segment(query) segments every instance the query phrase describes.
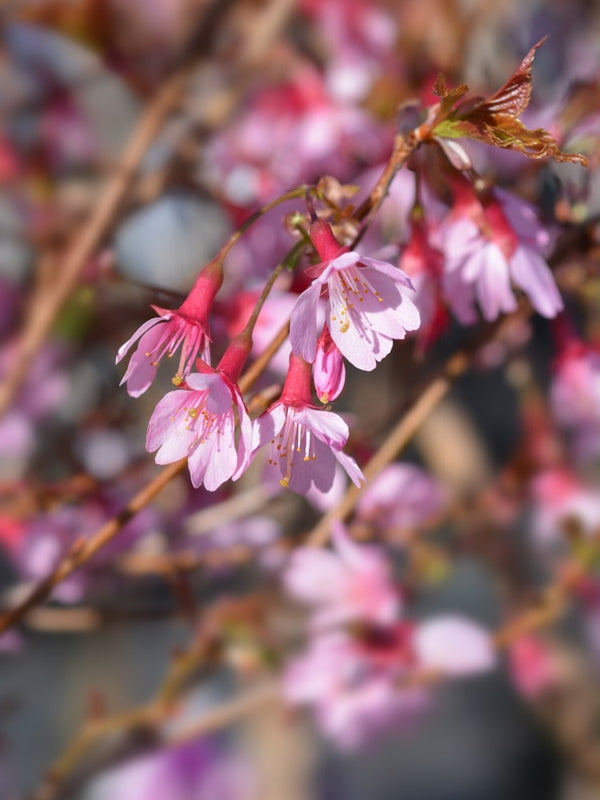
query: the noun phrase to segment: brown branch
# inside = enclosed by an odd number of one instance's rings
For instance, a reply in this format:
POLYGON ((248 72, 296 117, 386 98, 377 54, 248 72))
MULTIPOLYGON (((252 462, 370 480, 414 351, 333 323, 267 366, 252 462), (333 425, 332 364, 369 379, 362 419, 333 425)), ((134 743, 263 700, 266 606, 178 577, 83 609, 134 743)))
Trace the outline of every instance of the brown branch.
POLYGON ((135 174, 142 157, 155 137, 165 118, 178 102, 187 81, 189 70, 183 69, 172 76, 163 86, 149 104, 134 131, 124 153, 121 169, 108 177, 90 217, 63 257, 61 270, 57 275, 51 292, 46 293, 42 302, 31 303, 23 334, 19 341, 14 359, 0 388, 0 415, 5 413, 22 385, 35 355, 50 331, 56 317, 71 294, 83 269, 109 228, 135 174))
MULTIPOLYGON (((185 470, 188 459, 182 459, 167 466, 153 479, 135 495, 132 499, 119 513, 109 520, 88 539, 78 540, 59 564, 48 576, 38 583, 28 595, 0 618, 0 633, 6 630, 20 620, 35 606, 47 598, 54 588, 77 569, 92 558, 98 551, 105 547, 134 516, 151 502, 171 480, 185 470)), ((241 378, 239 384, 242 393, 248 392, 262 373, 287 336, 288 322, 280 330, 269 345, 241 378)))
POLYGON ((530 315, 532 311, 530 304, 524 299, 516 312, 493 323, 469 345, 450 357, 437 374, 433 376, 387 437, 363 470, 367 482, 360 488, 352 484, 338 504, 327 512, 306 536, 305 544, 309 546, 324 546, 329 539, 331 524, 334 520, 344 520, 350 515, 363 488, 400 454, 416 434, 424 421, 449 391, 454 381, 464 373, 472 362, 473 355, 483 346, 493 339, 503 327, 513 323, 516 318, 530 315))
MULTIPOLYGON (((58 797, 77 769, 85 766, 82 761, 95 745, 111 736, 145 732, 149 734, 148 747, 174 746, 230 724, 268 702, 277 699, 277 687, 272 684, 266 684, 253 691, 225 703, 185 726, 174 728, 173 722, 179 710, 176 701, 185 691, 191 677, 204 665, 213 661, 219 654, 220 631, 228 623, 243 620, 254 613, 254 606, 245 599, 222 601, 211 609, 205 617, 201 628, 188 648, 174 658, 163 681, 149 702, 136 708, 113 714, 89 719, 74 737, 48 771, 40 787, 33 795, 33 800, 53 800, 58 797), (160 731, 161 726, 170 723, 168 732, 160 731)), ((114 744, 117 749, 123 745, 122 738, 114 744)))

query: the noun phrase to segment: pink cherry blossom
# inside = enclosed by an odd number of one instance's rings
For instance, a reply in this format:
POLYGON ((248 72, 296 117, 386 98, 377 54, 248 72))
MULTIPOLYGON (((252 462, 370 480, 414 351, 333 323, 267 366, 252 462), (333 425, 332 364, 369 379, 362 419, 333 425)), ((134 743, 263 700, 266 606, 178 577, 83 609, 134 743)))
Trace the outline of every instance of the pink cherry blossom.
POLYGON ((486 320, 492 321, 501 313, 515 311, 517 304, 512 288, 512 283, 525 293, 538 313, 547 317, 554 317, 564 307, 552 274, 541 252, 548 239, 529 205, 505 192, 494 192, 480 202, 473 190, 465 181, 457 184, 457 203, 443 226, 442 234, 443 248, 446 255, 445 274, 445 291, 451 291, 456 295, 462 283, 466 306, 457 314, 463 323, 472 323, 473 300, 477 299, 486 320))
POLYGON ((332 535, 334 550, 330 551, 319 548, 305 547, 295 551, 284 574, 284 584, 290 595, 316 609, 312 619, 315 628, 356 621, 368 622, 375 625, 389 625, 399 616, 400 598, 391 580, 389 563, 377 548, 357 545, 349 537, 342 525, 338 524, 334 528, 332 535))
POLYGON ((341 524, 333 530, 333 553, 305 547, 294 553, 284 574, 284 586, 294 598, 315 609, 311 618, 310 637, 306 650, 291 662, 284 675, 283 692, 289 703, 314 707, 321 730, 341 747, 352 748, 367 742, 374 734, 411 719, 428 705, 429 693, 420 678, 435 672, 442 677, 468 676, 495 667, 496 659, 492 638, 481 626, 457 615, 444 615, 417 623, 400 618, 402 608, 384 554, 376 548, 352 542, 341 524))
POLYGON ((367 743, 376 734, 380 734, 394 726, 410 722, 428 706, 428 691, 415 687, 399 687, 398 683, 405 666, 401 659, 385 661, 373 657, 365 647, 349 634, 339 631, 320 634, 311 641, 307 650, 290 664, 284 676, 283 693, 286 700, 293 705, 309 705, 314 707, 319 725, 325 734, 342 749, 353 749, 367 743))
POLYGON ((149 422, 146 443, 147 451, 158 450, 155 457, 156 464, 167 464, 187 457, 192 484, 197 488, 203 484, 207 490, 213 491, 230 478, 237 479, 245 469, 249 460, 252 435, 252 425, 238 387, 219 372, 213 370, 202 373, 192 373, 187 376, 185 387, 168 393, 158 403, 149 422), (236 413, 239 417, 240 435, 236 444, 236 413))
POLYGON ((171 358, 178 348, 182 347, 178 369, 173 381, 177 385, 181 384, 189 374, 198 356, 210 364, 210 342, 208 316, 213 300, 222 282, 222 268, 220 263, 215 261, 210 263, 203 269, 190 293, 178 310, 171 310, 152 305, 159 316, 143 323, 128 341, 120 347, 117 354, 116 363, 120 362, 133 346, 138 343, 121 383, 127 383, 128 394, 136 398, 148 389, 154 379, 160 360, 166 355, 171 358))
POLYGON ((364 480, 364 476, 354 460, 342 451, 349 437, 349 428, 338 414, 314 408, 310 401, 310 365, 293 354, 290 357, 290 366, 280 399, 255 421, 253 440, 253 455, 264 445, 270 446, 269 464, 279 471, 281 484, 299 493, 306 493, 313 485, 322 492, 328 491, 333 485, 337 463, 341 465, 355 484, 360 485, 364 480))
POLYGON ((333 340, 344 357, 357 368, 370 371, 390 352, 394 339, 403 339, 408 331, 416 330, 420 323, 419 312, 409 295, 414 292, 410 279, 398 268, 386 262, 364 256, 339 246, 329 226, 316 221, 311 227, 311 237, 323 262, 310 270, 317 275, 310 287, 301 294, 291 315, 290 338, 293 352, 311 363, 315 360, 317 337, 317 311, 322 295, 327 306, 326 321, 333 340))

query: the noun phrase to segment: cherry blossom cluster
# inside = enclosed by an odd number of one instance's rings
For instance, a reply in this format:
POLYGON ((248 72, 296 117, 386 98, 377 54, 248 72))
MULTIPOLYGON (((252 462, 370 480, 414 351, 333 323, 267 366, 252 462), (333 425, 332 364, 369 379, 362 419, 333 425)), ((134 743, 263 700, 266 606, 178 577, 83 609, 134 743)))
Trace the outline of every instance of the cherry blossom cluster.
POLYGON ((251 332, 234 337, 214 370, 210 364, 209 312, 222 281, 222 266, 214 261, 203 269, 186 301, 174 312, 155 307, 159 316, 148 321, 118 350, 118 362, 135 346, 123 379, 131 395, 139 396, 150 386, 162 356, 172 356, 181 347, 179 369, 172 381, 178 388, 166 395, 158 404, 150 420, 146 444, 148 451, 157 450, 156 462, 164 465, 187 457, 193 485, 215 491, 225 480, 239 478, 263 446, 269 450, 269 463, 279 472, 281 484, 303 494, 313 487, 325 494, 333 485, 336 465, 340 465, 357 486, 365 479, 355 461, 343 451, 349 437, 348 426, 338 414, 317 407, 312 401, 312 381, 323 404, 337 399, 345 383, 344 358, 359 369, 371 370, 390 352, 393 343, 419 327, 420 315, 411 297, 415 292, 410 279, 398 266, 357 253, 338 243, 329 224, 315 219, 308 232, 320 262, 306 271, 313 282, 298 297, 291 312, 289 366, 279 400, 256 419, 251 421, 237 382, 252 346, 251 332))
POLYGON ((284 574, 285 587, 292 597, 313 610, 310 619, 310 640, 306 650, 292 661, 285 674, 283 691, 290 704, 311 706, 324 733, 342 747, 352 748, 372 740, 373 735, 395 725, 405 723, 426 710, 429 704, 431 680, 472 675, 495 667, 496 658, 491 637, 481 625, 456 615, 443 615, 424 620, 409 619, 407 606, 393 580, 390 564, 381 550, 374 545, 357 545, 339 523, 333 532, 334 551, 308 547, 295 550, 284 574))

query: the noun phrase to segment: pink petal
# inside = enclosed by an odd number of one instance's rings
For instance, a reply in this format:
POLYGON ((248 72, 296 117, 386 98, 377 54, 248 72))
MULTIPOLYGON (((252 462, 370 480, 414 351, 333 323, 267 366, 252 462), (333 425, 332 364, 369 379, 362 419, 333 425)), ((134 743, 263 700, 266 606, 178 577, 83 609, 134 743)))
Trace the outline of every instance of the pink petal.
POLYGON ((349 251, 342 254, 328 263, 328 268, 338 271, 343 270, 355 264, 361 260, 361 256, 355 251, 349 251))
POLYGON ((203 483, 207 466, 212 454, 211 448, 197 441, 196 445, 192 450, 188 458, 188 467, 192 483, 195 488, 199 488, 203 483))
POLYGON ((317 311, 321 289, 321 285, 315 282, 300 295, 292 312, 290 322, 290 342, 294 353, 310 363, 314 361, 316 352, 317 332, 317 311))
POLYGON ((346 472, 354 484, 359 487, 367 481, 364 475, 354 459, 342 451, 334 451, 334 455, 338 462, 346 472))
POLYGON ((143 323, 127 341, 122 345, 118 349, 115 363, 119 363, 124 357, 135 342, 142 337, 145 333, 158 324, 165 321, 162 317, 155 317, 143 323))
POLYGON ((175 429, 184 421, 184 406, 189 406, 198 393, 185 390, 178 390, 167 393, 158 403, 149 421, 146 440, 146 449, 151 452, 157 449, 171 433, 175 429))
POLYGON ((238 409, 238 413, 240 432, 240 440, 238 444, 238 456, 236 468, 232 476, 233 480, 237 480, 247 468, 251 460, 253 453, 253 444, 254 426, 249 416, 242 398, 239 394, 235 399, 238 409))
POLYGON ((372 371, 377 365, 392 349, 393 343, 391 338, 377 333, 369 324, 369 320, 365 317, 356 318, 353 314, 351 323, 346 331, 340 330, 339 324, 331 317, 335 316, 339 321, 339 314, 333 313, 330 317, 329 324, 331 335, 336 345, 345 358, 357 368, 366 371, 372 371))
POLYGON ((476 285, 476 290, 484 318, 489 321, 496 319, 500 311, 509 312, 514 311, 517 306, 515 298, 511 290, 507 263, 500 249, 493 243, 488 243, 481 254, 481 269, 476 285))
MULTIPOLYGON (((221 434, 217 437, 216 431, 211 434, 211 450, 204 476, 204 486, 209 491, 213 491, 232 476, 236 467, 238 458, 235 446, 234 434, 235 424, 233 412, 222 417, 220 428, 221 434)), ((204 445, 200 444, 199 448, 204 445)))
POLYGON ((349 436, 349 430, 347 424, 337 413, 306 407, 296 411, 295 418, 299 423, 304 425, 312 431, 321 441, 330 446, 340 449, 346 444, 349 436))
POLYGON ((360 262, 394 281, 409 289, 414 290, 415 288, 410 278, 401 268, 384 261, 368 257, 361 257, 360 262))
POLYGON ((544 260, 536 251, 527 247, 521 246, 516 249, 510 262, 510 268, 512 279, 517 286, 526 292, 534 308, 542 315, 549 318, 555 317, 563 308, 563 302, 555 282, 553 274, 544 260))

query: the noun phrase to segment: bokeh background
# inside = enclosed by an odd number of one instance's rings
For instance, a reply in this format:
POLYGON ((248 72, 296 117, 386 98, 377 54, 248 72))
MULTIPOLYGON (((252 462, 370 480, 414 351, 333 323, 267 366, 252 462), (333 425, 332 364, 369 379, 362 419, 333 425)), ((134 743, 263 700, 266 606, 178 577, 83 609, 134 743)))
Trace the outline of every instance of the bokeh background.
MULTIPOLYGON (((518 154, 472 145, 469 150, 481 175, 535 204, 555 235, 571 235, 561 280, 572 325, 586 341, 596 342, 600 331, 597 272, 600 184, 596 167, 600 65, 600 4, 586 0, 125 0, 14 0, 0 8, 0 377, 0 582, 2 606, 9 607, 52 568, 77 538, 89 536, 159 471, 144 447, 147 419, 170 383, 168 370, 136 401, 119 386, 124 366, 114 366, 116 350, 150 314, 149 305, 178 306, 201 268, 251 212, 283 191, 328 175, 367 194, 389 154, 400 107, 409 101, 433 102, 431 88, 438 72, 484 96, 502 84, 534 43, 549 35, 535 62, 530 124, 548 126, 568 146, 570 128, 560 115, 574 86, 585 86, 583 140, 591 169, 528 161, 518 154), (44 318, 78 241, 91 243, 48 326, 44 318), (147 143, 131 166, 131 140, 151 128, 147 143), (157 125, 149 115, 160 97, 168 104, 157 125)), ((88 718, 145 704, 160 685, 173 655, 190 641, 205 610, 220 598, 260 593, 279 626, 296 631, 275 588, 280 539, 305 532, 318 517, 319 505, 263 484, 257 470, 234 487, 224 487, 215 500, 243 499, 233 512, 210 516, 215 499, 180 475, 87 566, 71 576, 16 629, 0 638, 0 798, 69 796, 89 800, 299 800, 306 798, 357 800, 586 800, 600 796, 599 594, 592 568, 589 583, 543 635, 540 659, 553 676, 546 691, 531 689, 511 653, 505 653, 492 673, 438 687, 428 713, 354 753, 342 753, 323 737, 311 718, 269 706, 232 727, 174 749, 149 748, 148 733, 112 734, 56 792, 43 776, 88 718), (164 568, 173 552, 191 567, 164 568)), ((581 462, 549 411, 548 396, 556 376, 556 336, 547 320, 517 319, 503 339, 489 346, 428 418, 403 458, 426 472, 444 495, 439 507, 409 486, 395 498, 397 507, 417 509, 396 527, 429 530, 430 538, 411 555, 392 547, 399 570, 407 570, 413 613, 462 612, 494 631, 512 609, 535 603, 561 557, 578 553, 580 526, 600 527, 597 455, 581 462), (552 467, 558 449, 586 486, 585 510, 574 508, 575 539, 548 532, 552 494, 530 491, 532 451, 538 448, 552 467)), ((353 421, 353 452, 359 460, 372 452, 424 379, 466 340, 468 332, 452 321, 427 352, 403 344, 372 374, 350 372, 338 405, 353 421)), ((213 325, 217 348, 240 324, 257 288, 289 247, 291 202, 261 220, 230 255, 213 325)), ((241 674, 252 673, 255 653, 242 636, 221 666, 194 674, 184 698, 185 715, 191 719, 232 696, 241 674)), ((401 174, 373 229, 373 243, 406 242, 410 189, 401 174)), ((271 310, 255 348, 258 354, 290 309, 283 300, 271 310)), ((281 363, 262 382, 261 389, 281 380, 281 363)))

